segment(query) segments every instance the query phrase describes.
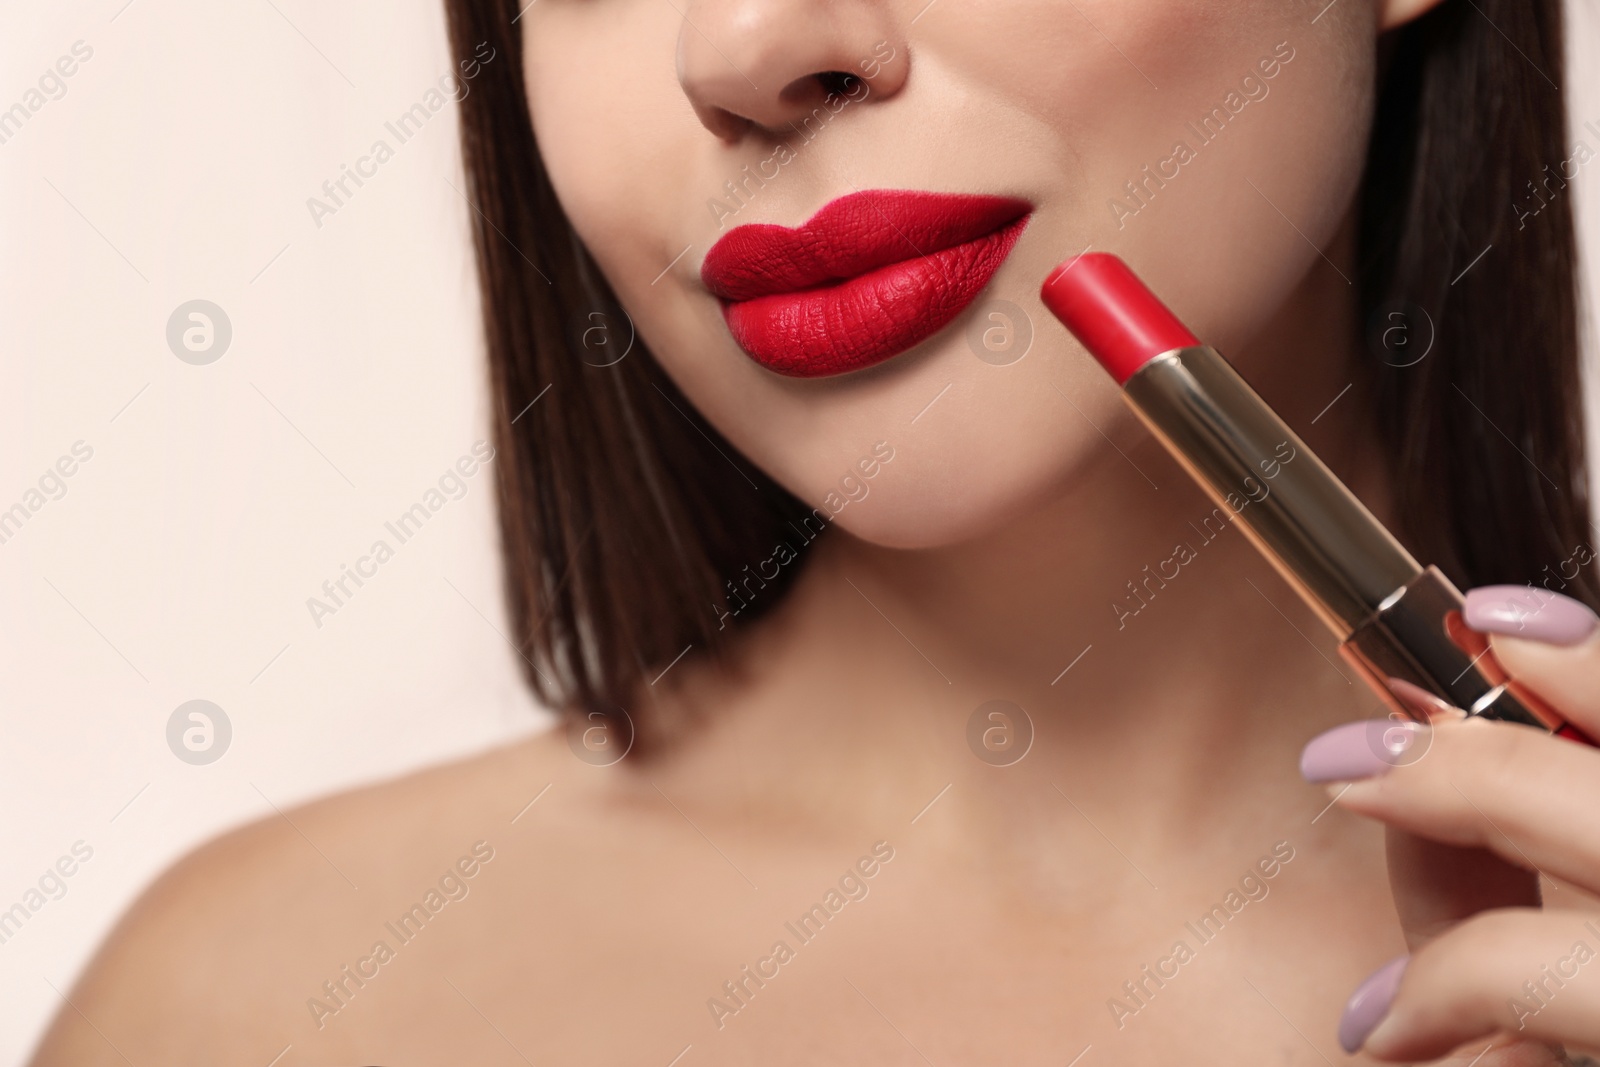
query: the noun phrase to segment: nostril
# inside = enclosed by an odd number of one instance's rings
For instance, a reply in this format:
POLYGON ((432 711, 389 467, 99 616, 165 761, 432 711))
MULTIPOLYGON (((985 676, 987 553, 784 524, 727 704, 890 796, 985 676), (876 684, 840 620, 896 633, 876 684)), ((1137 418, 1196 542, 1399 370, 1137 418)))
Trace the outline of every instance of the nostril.
POLYGON ((822 89, 825 95, 846 95, 853 91, 860 78, 848 72, 830 71, 815 75, 816 82, 822 89))
POLYGON ((842 71, 825 71, 797 79, 784 89, 780 97, 785 104, 810 106, 835 95, 846 95, 855 91, 860 79, 857 75, 842 71))

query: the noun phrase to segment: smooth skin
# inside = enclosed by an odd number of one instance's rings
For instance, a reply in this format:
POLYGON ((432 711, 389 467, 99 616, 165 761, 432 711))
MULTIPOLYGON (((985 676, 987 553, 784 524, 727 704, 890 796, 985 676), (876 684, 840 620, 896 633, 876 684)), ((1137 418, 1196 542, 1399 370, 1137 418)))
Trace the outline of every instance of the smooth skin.
MULTIPOLYGON (((1600 894, 1600 823, 1593 814, 1600 799, 1600 751, 1518 726, 1443 715, 1433 723, 1422 758, 1353 781, 1327 783, 1339 806, 1406 832, 1393 838, 1395 895, 1412 956, 1389 1008, 1365 1039, 1365 1051, 1379 1059, 1398 1062, 1428 1060, 1473 1042, 1505 1048, 1508 1062, 1549 1063, 1546 1044, 1600 1050, 1600 979, 1589 973, 1600 952, 1600 927, 1585 896, 1600 894), (1446 879, 1429 859, 1438 852, 1435 842, 1460 849, 1446 879), (1547 908, 1537 908, 1542 887, 1547 908), (1472 885, 1497 888, 1473 893, 1472 885)), ((1598 626, 1585 640, 1569 646, 1497 634, 1490 643, 1496 659, 1590 737, 1600 732, 1600 630, 1598 626)))
MULTIPOLYGON (((1346 995, 1378 964, 1428 940, 1401 984, 1392 1024, 1419 1027, 1462 975, 1510 973, 1547 944, 1531 932, 1452 940, 1481 908, 1531 905, 1532 880, 1516 864, 1396 835, 1398 919, 1378 823, 1341 810, 1295 772, 1301 747, 1323 730, 1380 713, 1312 616, 1236 531, 1202 535, 1211 506, 1127 414, 1106 375, 1043 313, 1035 294, 1051 266, 1087 245, 1124 255, 1203 336, 1217 343, 1381 518, 1394 519, 1362 378, 1349 212, 1363 163, 1380 34, 1432 6, 1424 0, 996 0, 838 0, 541 0, 523 15, 531 112, 558 196, 658 360, 735 447, 803 498, 819 503, 884 440, 895 452, 814 546, 787 601, 739 637, 723 666, 692 652, 632 702, 634 712, 690 723, 672 743, 603 768, 579 760, 561 732, 270 817, 198 849, 143 894, 72 989, 35 1064, 676 1064, 1315 1065, 1344 1061, 1334 1039, 1346 995), (728 225, 798 224, 835 196, 874 186, 1026 196, 1035 218, 986 294, 1021 307, 1035 331, 1028 356, 1003 368, 975 358, 965 336, 982 305, 917 350, 861 375, 803 383, 770 375, 738 352, 698 274, 705 251, 728 225), (1117 219, 1109 200, 1280 46, 1294 53, 1232 124, 1132 219, 1117 219), (837 69, 870 75, 871 97, 842 111, 729 220, 706 205, 822 100, 815 74, 837 69), (995 699, 1025 708, 1035 735, 1024 759, 999 768, 967 745, 973 711, 995 699), (494 853, 406 944, 387 930, 481 842, 494 853), (893 851, 807 942, 788 929, 877 847, 893 851), (1125 619, 1112 607, 1187 538, 1199 555, 1125 619), (793 956, 738 1001, 723 986, 769 959, 781 939, 793 956), (1220 934, 1190 931, 1221 906, 1220 934), (357 988, 344 966, 378 968, 357 988), (393 958, 363 966, 381 939, 393 958)), ((1485 821, 1537 797, 1543 846, 1550 871, 1588 872, 1576 835, 1599 758, 1529 735, 1514 777, 1477 800, 1485 821)), ((1415 808, 1441 817, 1407 831, 1494 847, 1419 763, 1375 787, 1428 791, 1435 804, 1389 804, 1355 786, 1339 805, 1387 821, 1415 808)), ((1469 1024, 1371 1035, 1367 1051, 1391 1057, 1483 1033, 1487 1014, 1469 1024)), ((1506 765, 1498 747, 1439 744, 1428 760, 1475 784, 1506 765)), ((1541 1017, 1542 1038, 1588 1036, 1598 1013, 1577 989, 1541 1017)), ((1492 1050, 1480 1066, 1551 1062, 1543 1045, 1492 1050)), ((1597 689, 1592 661, 1569 684, 1532 665, 1534 684, 1597 689)))

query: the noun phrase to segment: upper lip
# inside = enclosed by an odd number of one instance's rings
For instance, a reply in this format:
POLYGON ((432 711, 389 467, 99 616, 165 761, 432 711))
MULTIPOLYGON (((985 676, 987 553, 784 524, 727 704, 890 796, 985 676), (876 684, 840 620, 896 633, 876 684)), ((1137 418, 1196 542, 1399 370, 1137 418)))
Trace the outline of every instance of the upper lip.
POLYGON ((990 234, 1031 212, 1032 204, 1016 198, 898 191, 865 190, 844 196, 827 204, 795 229, 772 224, 747 224, 730 231, 709 250, 702 266, 702 281, 713 294, 725 301, 737 302, 775 294, 802 291, 849 280, 887 265, 931 254, 990 234))

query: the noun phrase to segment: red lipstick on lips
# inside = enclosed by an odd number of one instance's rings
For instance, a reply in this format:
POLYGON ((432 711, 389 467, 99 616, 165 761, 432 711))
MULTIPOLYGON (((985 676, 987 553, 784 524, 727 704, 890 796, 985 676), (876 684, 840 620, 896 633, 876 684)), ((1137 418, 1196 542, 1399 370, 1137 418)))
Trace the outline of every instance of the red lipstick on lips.
POLYGON ((1059 266, 1042 286, 1041 299, 1121 384, 1125 401, 1213 500, 1236 518, 1242 530, 1341 640, 1341 654, 1393 709, 1424 721, 1438 700, 1478 717, 1520 722, 1594 744, 1485 655, 1487 639, 1464 626, 1462 593, 1434 566, 1421 566, 1214 349, 1202 344, 1116 256, 1100 253, 1081 255, 1059 266))
POLYGON ((936 334, 974 301, 1006 258, 1026 224, 1032 205, 1016 198, 869 189, 833 200, 797 229, 758 223, 734 228, 710 249, 702 267, 702 281, 722 302, 725 320, 736 341, 758 363, 777 373, 795 377, 825 377, 865 368, 900 354, 936 334))

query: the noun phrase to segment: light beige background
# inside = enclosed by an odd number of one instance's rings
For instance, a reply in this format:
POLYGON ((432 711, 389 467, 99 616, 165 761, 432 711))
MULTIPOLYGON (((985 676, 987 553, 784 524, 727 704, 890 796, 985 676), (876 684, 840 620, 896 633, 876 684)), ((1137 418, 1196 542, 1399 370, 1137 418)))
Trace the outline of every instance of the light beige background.
MULTIPOLYGON (((222 829, 320 794, 502 742, 549 721, 521 689, 503 630, 488 470, 480 473, 336 613, 315 627, 305 601, 358 556, 447 469, 486 433, 481 350, 453 105, 437 113, 336 213, 316 225, 305 201, 361 155, 450 68, 439 0, 232 0, 75 0, 7 5, 0 17, 0 109, 9 108, 80 39, 94 54, 0 150, 0 511, 13 505, 80 439, 94 454, 0 551, 0 910, 12 905, 80 839, 94 854, 0 951, 0 1063, 21 1063, 98 940, 138 891, 180 854, 222 829), (234 728, 228 753, 209 767, 184 764, 166 747, 166 721, 177 705, 199 697, 222 706, 234 728), (168 315, 195 297, 221 305, 234 327, 231 348, 207 367, 179 362, 165 343, 168 315)), ((1600 19, 1591 0, 1575 0, 1574 132, 1600 151, 1600 77, 1600 19)), ((1579 200, 1596 203, 1600 160, 1581 173, 1579 200)), ((1586 217, 1588 250, 1600 248, 1595 218, 1586 217)))

